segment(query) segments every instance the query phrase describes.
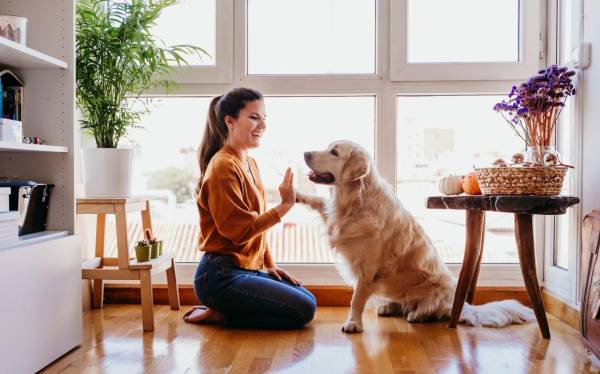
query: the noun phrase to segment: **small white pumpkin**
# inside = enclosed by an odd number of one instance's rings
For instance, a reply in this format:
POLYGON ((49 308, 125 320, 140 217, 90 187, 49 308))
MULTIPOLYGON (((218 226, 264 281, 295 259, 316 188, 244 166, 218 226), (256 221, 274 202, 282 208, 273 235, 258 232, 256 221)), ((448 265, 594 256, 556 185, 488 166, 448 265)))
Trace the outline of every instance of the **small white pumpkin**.
POLYGON ((462 182, 461 184, 462 177, 460 176, 451 175, 446 177, 441 178, 439 182, 439 190, 442 194, 449 195, 457 195, 463 192, 462 182))

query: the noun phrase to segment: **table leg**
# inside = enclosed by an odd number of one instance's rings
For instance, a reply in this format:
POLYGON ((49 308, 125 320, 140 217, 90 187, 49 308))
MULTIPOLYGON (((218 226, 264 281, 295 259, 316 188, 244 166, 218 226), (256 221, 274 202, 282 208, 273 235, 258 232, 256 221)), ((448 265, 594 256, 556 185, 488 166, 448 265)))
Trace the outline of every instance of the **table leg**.
POLYGON ((167 279, 168 287, 168 294, 170 306, 172 310, 178 310, 180 307, 180 300, 179 296, 175 270, 175 263, 173 259, 171 259, 171 267, 166 270, 167 279))
POLYGON ((467 294, 477 267, 481 251, 481 247, 484 211, 479 210, 466 210, 466 238, 464 258, 455 294, 452 311, 449 324, 450 329, 457 326, 467 294))
POLYGON ((143 331, 154 331, 153 306, 153 294, 151 276, 151 270, 140 270, 140 281, 141 297, 142 313, 143 331))
POLYGON ((518 250, 520 265, 529 298, 535 313, 541 333, 544 339, 550 339, 550 333, 542 297, 537 278, 535 262, 535 256, 532 217, 530 214, 515 214, 515 233, 518 250))
POLYGON ((478 259, 476 268, 470 284, 469 289, 467 293, 466 302, 470 304, 472 303, 474 296, 479 273, 483 255, 484 242, 485 236, 485 212, 483 212, 483 219, 481 232, 481 236, 480 253, 478 259))
MULTIPOLYGON (((95 253, 95 257, 100 257, 100 267, 101 269, 104 265, 105 227, 105 222, 106 214, 97 214, 96 219, 96 234, 95 253)), ((92 304, 92 308, 102 308, 103 304, 103 279, 93 279, 92 304)))
POLYGON ((117 249, 118 263, 119 269, 129 269, 129 249, 127 227, 127 216, 125 206, 124 204, 115 204, 115 221, 117 241, 117 249))

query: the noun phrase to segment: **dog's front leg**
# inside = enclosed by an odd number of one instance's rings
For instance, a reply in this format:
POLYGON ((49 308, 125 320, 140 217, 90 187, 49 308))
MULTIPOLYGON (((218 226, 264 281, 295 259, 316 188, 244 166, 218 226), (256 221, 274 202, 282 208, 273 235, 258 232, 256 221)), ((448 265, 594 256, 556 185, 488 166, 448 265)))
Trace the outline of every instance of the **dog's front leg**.
POLYGON ((307 205, 311 208, 315 210, 321 215, 322 219, 326 222, 327 218, 327 204, 325 199, 317 196, 306 195, 296 191, 296 201, 303 204, 307 205))
POLYGON ((363 280, 359 279, 354 289, 351 305, 351 310, 348 319, 342 327, 342 331, 346 333, 357 333, 363 331, 362 320, 362 316, 366 302, 371 294, 371 290, 363 280))

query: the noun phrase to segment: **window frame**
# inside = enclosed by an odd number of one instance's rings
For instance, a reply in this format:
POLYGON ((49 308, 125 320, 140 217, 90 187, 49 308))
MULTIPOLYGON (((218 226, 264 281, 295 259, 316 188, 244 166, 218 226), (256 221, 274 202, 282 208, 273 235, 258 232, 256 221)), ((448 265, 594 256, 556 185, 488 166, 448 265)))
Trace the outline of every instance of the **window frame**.
MULTIPOLYGON (((545 222, 544 271, 544 288, 568 304, 576 308, 580 307, 581 283, 580 276, 581 270, 581 231, 582 213, 581 204, 568 208, 573 211, 569 221, 569 238, 576 240, 569 249, 567 270, 556 265, 557 233, 556 228, 558 223, 555 216, 546 217, 545 222)), ((579 1, 561 0, 548 0, 548 33, 550 37, 549 44, 549 62, 558 63, 560 58, 561 42, 560 38, 562 7, 571 5, 571 20, 572 44, 574 48, 582 44, 582 24, 581 19, 582 5, 579 1)), ((568 161, 576 168, 568 171, 573 174, 571 189, 574 196, 582 196, 582 130, 583 122, 581 116, 583 103, 579 95, 575 95, 571 103, 573 106, 570 120, 572 124, 570 148, 574 151, 573 159, 568 161)), ((578 61, 571 60, 568 65, 577 67, 578 61)), ((558 133, 554 138, 558 142, 558 133)), ((560 142, 557 148, 560 153, 560 142)), ((577 69, 577 77, 581 74, 577 69)))
POLYGON ((520 62, 476 62, 424 63, 408 63, 408 0, 390 0, 390 19, 400 20, 390 24, 390 75, 392 81, 416 81, 431 80, 435 81, 448 80, 501 80, 526 79, 534 72, 538 70, 540 62, 544 57, 545 30, 543 30, 544 20, 544 8, 539 0, 520 0, 520 11, 519 50, 520 62))
MULTIPOLYGON (((377 20, 376 33, 376 74, 292 75, 248 75, 246 67, 246 0, 216 0, 230 3, 229 21, 222 21, 232 27, 232 78, 223 80, 189 74, 178 75, 180 84, 173 96, 216 96, 234 87, 247 86, 260 90, 265 96, 341 96, 370 95, 375 96, 375 163, 380 174, 395 187, 396 175, 396 115, 397 96, 416 95, 476 95, 483 94, 504 95, 513 84, 520 83, 515 79, 509 79, 501 75, 488 76, 484 79, 450 79, 434 75, 420 81, 406 79, 399 81, 393 75, 391 52, 390 30, 396 28, 401 21, 392 26, 390 20, 398 20, 390 10, 395 4, 407 0, 375 0, 377 20)), ((284 263, 280 267, 292 272, 307 285, 344 285, 343 281, 336 270, 334 264, 314 264, 284 263)), ((479 286, 524 286, 519 265, 515 264, 482 264, 479 286)), ((535 231, 538 271, 541 276, 543 268, 543 251, 538 243, 544 243, 544 224, 535 216, 535 231)), ((180 284, 192 284, 196 263, 178 263, 176 267, 180 284)), ((144 94, 144 96, 165 96, 164 92, 157 89, 144 94)), ((447 264, 452 272, 458 276, 461 264, 447 264)), ((154 283, 166 283, 162 276, 157 276, 154 283)))
POLYGON ((229 83, 233 82, 233 61, 234 57, 233 42, 232 36, 234 32, 233 18, 234 6, 234 0, 214 0, 216 20, 215 25, 215 65, 198 65, 188 66, 184 65, 174 67, 174 72, 170 74, 168 78, 180 84, 201 83, 229 83))

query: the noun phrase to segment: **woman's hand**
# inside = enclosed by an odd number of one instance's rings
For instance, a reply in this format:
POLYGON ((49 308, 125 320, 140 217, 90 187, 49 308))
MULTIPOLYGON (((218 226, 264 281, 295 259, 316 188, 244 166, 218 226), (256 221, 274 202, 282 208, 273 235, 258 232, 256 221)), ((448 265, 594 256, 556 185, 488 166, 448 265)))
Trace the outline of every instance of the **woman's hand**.
POLYGON ((282 269, 275 266, 274 267, 266 268, 266 272, 274 278, 280 281, 285 280, 299 287, 302 283, 286 271, 282 269))
POLYGON ((289 166, 282 182, 279 187, 279 190, 282 201, 275 209, 281 218, 292 208, 296 201, 296 194, 295 190, 293 186, 293 174, 289 166))

